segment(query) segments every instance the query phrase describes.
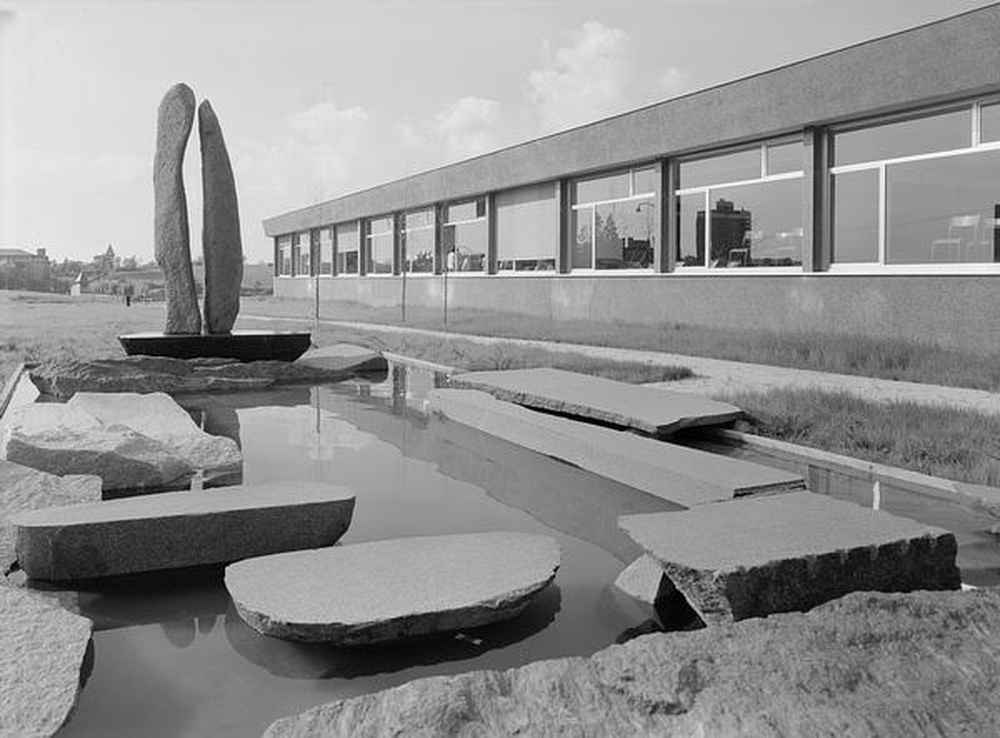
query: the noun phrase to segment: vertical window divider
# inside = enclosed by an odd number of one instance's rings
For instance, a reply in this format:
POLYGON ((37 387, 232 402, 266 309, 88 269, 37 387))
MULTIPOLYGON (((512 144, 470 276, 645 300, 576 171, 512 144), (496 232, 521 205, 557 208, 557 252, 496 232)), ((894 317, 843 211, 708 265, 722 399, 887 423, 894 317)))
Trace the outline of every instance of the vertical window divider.
POLYGON ((711 243, 711 190, 706 188, 704 194, 704 206, 705 210, 703 235, 704 239, 703 248, 703 267, 709 267, 711 263, 710 255, 711 243))
POLYGON ((886 237, 887 207, 886 164, 882 162, 878 168, 879 175, 878 192, 878 212, 879 216, 878 231, 878 244, 879 264, 883 265, 886 264, 886 237))
POLYGON ((972 128, 971 133, 971 147, 978 147, 981 142, 981 102, 975 102, 972 107, 971 124, 972 128))
POLYGON ((760 168, 761 178, 766 178, 768 175, 767 148, 767 144, 762 143, 760 147, 760 168))

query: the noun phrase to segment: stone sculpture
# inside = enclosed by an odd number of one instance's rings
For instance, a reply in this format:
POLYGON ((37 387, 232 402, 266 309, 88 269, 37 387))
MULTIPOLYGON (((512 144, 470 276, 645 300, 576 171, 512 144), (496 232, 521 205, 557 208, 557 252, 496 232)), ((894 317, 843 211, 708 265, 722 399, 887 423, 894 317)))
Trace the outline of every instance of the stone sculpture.
POLYGON ((155 212, 154 234, 156 258, 164 273, 167 308, 166 335, 198 335, 204 332, 211 335, 229 334, 236 320, 243 269, 243 258, 235 180, 220 126, 210 103, 205 99, 197 109, 202 159, 203 211, 203 231, 202 236, 205 270, 205 292, 204 321, 199 310, 191 260, 187 209, 182 170, 184 154, 193 123, 195 108, 194 94, 188 86, 178 83, 167 92, 159 107, 157 126, 157 146, 154 167, 154 190, 155 212))
POLYGON ((203 232, 202 239, 205 269, 204 323, 205 332, 211 334, 229 333, 234 325, 239 308, 240 286, 242 280, 243 262, 237 195, 231 165, 219 123, 209 101, 205 99, 198 107, 198 120, 202 162, 203 212, 203 232))
POLYGON ((164 274, 167 311, 165 334, 201 334, 202 323, 199 311, 190 255, 188 217, 182 170, 184 154, 194 118, 195 100, 192 90, 182 83, 177 83, 166 93, 158 109, 156 150, 154 164, 154 239, 155 257, 164 274))

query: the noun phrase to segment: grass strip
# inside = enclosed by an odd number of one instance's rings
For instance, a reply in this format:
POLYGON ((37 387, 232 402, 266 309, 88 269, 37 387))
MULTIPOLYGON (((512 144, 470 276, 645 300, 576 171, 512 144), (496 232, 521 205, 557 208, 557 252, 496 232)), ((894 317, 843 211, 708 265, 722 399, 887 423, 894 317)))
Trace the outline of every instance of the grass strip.
POLYGON ((957 409, 930 407, 907 402, 871 402, 848 394, 815 390, 771 390, 764 392, 734 392, 722 398, 744 409, 750 419, 739 422, 736 429, 788 442, 954 480, 1000 487, 1000 418, 957 409))
MULTIPOLYGON (((869 377, 1000 391, 1000 354, 976 354, 904 338, 873 337, 856 334, 817 334, 708 327, 669 322, 651 325, 626 322, 562 321, 546 317, 451 308, 447 327, 439 310, 409 306, 407 312, 406 326, 501 337, 524 338, 656 351, 869 377)), ((376 308, 349 302, 322 302, 319 315, 325 319, 401 325, 399 307, 376 308)), ((284 317, 312 318, 315 308, 312 301, 270 298, 246 302, 244 311, 284 317)))

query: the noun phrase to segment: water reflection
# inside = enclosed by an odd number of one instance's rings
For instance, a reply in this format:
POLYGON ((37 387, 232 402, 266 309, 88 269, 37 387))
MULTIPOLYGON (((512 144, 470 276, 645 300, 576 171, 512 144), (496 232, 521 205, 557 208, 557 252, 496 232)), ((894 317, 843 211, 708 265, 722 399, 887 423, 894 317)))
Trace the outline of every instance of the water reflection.
POLYGON ((551 584, 538 594, 523 612, 511 620, 425 640, 405 641, 366 647, 344 648, 322 643, 299 643, 261 635, 247 625, 232 606, 227 610, 224 627, 227 639, 237 653, 276 676, 298 679, 349 679, 391 673, 414 667, 475 658, 489 652, 519 643, 547 628, 554 620, 561 607, 561 591, 557 585, 551 584))

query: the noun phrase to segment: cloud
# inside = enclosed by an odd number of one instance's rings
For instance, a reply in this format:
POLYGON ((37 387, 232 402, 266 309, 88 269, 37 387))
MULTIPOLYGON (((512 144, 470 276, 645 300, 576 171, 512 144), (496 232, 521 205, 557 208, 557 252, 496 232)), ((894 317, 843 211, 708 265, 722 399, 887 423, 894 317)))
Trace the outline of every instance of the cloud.
POLYGON ((497 127, 500 104, 495 100, 472 96, 464 96, 445 106, 434 115, 432 126, 434 131, 444 146, 446 156, 450 159, 463 159, 484 153, 497 147, 497 127))
POLYGON ((597 20, 589 20, 580 28, 565 33, 566 43, 555 48, 547 39, 543 45, 544 65, 529 74, 530 97, 543 132, 551 132, 582 124, 626 110, 646 102, 678 94, 687 87, 687 74, 678 69, 670 67, 657 75, 655 71, 646 68, 632 38, 623 30, 607 26, 597 20), (657 80, 656 84, 650 86, 650 80, 657 80))

